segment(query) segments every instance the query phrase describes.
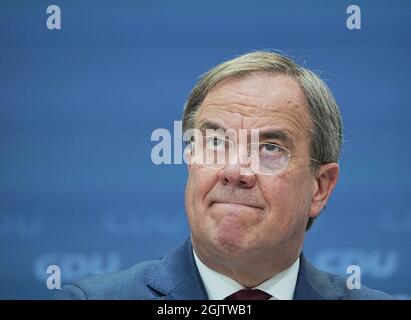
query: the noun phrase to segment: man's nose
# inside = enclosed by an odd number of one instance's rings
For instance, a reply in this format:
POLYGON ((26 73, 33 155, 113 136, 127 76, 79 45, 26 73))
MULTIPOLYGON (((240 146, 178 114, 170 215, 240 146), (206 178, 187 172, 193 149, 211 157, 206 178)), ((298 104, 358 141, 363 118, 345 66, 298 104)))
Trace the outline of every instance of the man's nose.
POLYGON ((242 187, 251 188, 255 185, 256 179, 254 172, 248 167, 244 167, 238 164, 228 164, 218 172, 218 178, 222 184, 226 185, 229 184, 242 187))

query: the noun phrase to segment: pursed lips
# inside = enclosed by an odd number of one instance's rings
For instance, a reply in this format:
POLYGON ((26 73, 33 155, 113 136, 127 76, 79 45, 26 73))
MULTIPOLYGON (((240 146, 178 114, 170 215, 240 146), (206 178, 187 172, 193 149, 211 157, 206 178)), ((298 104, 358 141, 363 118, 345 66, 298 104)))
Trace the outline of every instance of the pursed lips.
POLYGON ((219 201, 212 201, 210 205, 211 207, 214 204, 223 204, 234 205, 238 205, 245 206, 258 209, 263 209, 262 207, 257 205, 244 202, 240 201, 223 201, 217 200, 219 201))

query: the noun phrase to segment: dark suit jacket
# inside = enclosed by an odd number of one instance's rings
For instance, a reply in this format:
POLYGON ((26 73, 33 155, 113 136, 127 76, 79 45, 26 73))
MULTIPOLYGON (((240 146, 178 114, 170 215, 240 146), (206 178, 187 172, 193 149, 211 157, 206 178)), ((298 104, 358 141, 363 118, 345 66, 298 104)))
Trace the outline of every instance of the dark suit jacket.
MULTIPOLYGON (((204 300, 208 299, 206 291, 195 263, 192 251, 191 239, 189 238, 179 247, 175 249, 163 258, 159 260, 141 262, 126 270, 117 272, 93 276, 81 280, 75 284, 68 285, 59 290, 55 296, 56 299, 101 299, 110 300, 114 299, 173 300, 185 299, 192 300, 204 300)), ((314 267, 301 254, 299 272, 294 295, 294 300, 314 300, 325 299, 329 300, 346 299, 393 299, 393 297, 380 291, 372 290, 363 286, 359 289, 349 290, 346 285, 346 279, 335 275, 320 271, 314 267)))

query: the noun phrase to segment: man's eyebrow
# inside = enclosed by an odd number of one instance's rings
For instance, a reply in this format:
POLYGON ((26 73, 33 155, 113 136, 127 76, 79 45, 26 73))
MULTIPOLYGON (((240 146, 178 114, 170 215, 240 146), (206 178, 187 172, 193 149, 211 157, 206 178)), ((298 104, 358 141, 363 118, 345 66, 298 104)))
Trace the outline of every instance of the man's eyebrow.
POLYGON ((209 129, 214 130, 221 130, 226 131, 227 129, 214 122, 208 121, 207 121, 203 123, 199 126, 200 131, 201 130, 205 130, 209 129))
POLYGON ((294 145, 292 137, 286 132, 283 130, 268 130, 270 131, 265 131, 259 132, 259 139, 262 140, 270 140, 268 139, 280 140, 285 143, 292 146, 294 145))

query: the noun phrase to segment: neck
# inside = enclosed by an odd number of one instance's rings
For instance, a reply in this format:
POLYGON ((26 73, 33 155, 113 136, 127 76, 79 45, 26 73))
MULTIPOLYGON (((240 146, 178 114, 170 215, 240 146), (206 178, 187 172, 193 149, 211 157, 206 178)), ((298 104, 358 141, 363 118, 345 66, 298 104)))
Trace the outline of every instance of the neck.
POLYGON ((233 254, 214 252, 210 251, 209 247, 205 247, 198 243, 192 238, 193 247, 198 258, 206 265, 210 268, 233 279, 238 283, 247 288, 253 288, 259 285, 268 279, 282 272, 290 267, 298 258, 301 252, 302 244, 292 249, 288 243, 287 248, 270 249, 266 251, 263 251, 251 254, 249 252, 242 254, 237 252, 233 254))

